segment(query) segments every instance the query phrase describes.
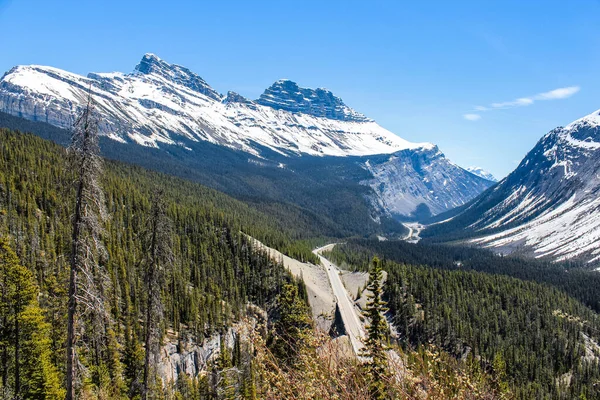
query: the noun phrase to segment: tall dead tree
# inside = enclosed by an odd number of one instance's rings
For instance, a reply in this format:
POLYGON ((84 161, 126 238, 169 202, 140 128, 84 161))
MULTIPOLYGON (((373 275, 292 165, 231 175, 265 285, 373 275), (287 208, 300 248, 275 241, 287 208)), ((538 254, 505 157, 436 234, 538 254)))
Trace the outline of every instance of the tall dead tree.
POLYGON ((164 201, 164 193, 160 190, 156 190, 153 195, 151 210, 145 242, 146 256, 144 281, 147 295, 145 322, 145 351, 144 378, 142 392, 142 400, 155 398, 153 389, 156 384, 156 366, 158 362, 160 338, 160 322, 163 317, 163 303, 160 289, 163 285, 165 267, 172 262, 171 223, 166 214, 166 205, 164 201))
POLYGON ((100 240, 101 222, 105 215, 104 195, 99 183, 102 166, 98 141, 98 128, 99 120, 90 91, 87 102, 74 124, 70 147, 68 151, 70 158, 70 165, 76 176, 75 186, 76 192, 74 213, 72 219, 72 237, 70 261, 70 273, 68 309, 66 385, 67 389, 66 400, 77 399, 76 388, 78 380, 79 360, 77 352, 81 345, 88 347, 91 343, 78 343, 83 334, 84 325, 81 320, 85 319, 89 323, 85 341, 97 342, 92 338, 103 333, 107 316, 104 297, 105 274, 98 261, 105 250, 100 240))

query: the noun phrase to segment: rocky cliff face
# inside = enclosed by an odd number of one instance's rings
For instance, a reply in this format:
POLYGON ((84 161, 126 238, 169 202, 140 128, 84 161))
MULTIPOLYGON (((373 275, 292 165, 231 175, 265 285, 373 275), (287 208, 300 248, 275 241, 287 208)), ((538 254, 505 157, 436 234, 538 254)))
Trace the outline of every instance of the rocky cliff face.
POLYGON ((70 92, 68 97, 64 97, 60 90, 72 86, 85 90, 85 82, 70 74, 44 67, 32 66, 28 67, 15 67, 6 73, 0 83, 0 99, 1 109, 7 113, 31 120, 46 122, 62 128, 70 128, 74 120, 73 116, 83 98, 73 96, 70 92), (37 76, 41 74, 47 75, 57 82, 57 87, 49 88, 30 78, 30 76, 37 76), (30 81, 30 85, 37 87, 31 89, 21 83, 30 81), (12 79, 4 79, 9 76, 12 79))
POLYGON ((223 340, 228 349, 232 349, 234 345, 238 332, 236 328, 229 328, 223 335, 217 334, 202 343, 198 344, 191 341, 180 342, 173 339, 164 344, 161 350, 161 356, 158 368, 158 373, 164 383, 173 383, 177 381, 181 375, 186 375, 193 378, 208 372, 210 364, 216 360, 220 353, 221 340, 223 340))
POLYGON ((242 343, 249 343, 251 339, 251 334, 258 326, 265 327, 267 322, 267 316, 265 311, 255 306, 248 306, 249 317, 234 324, 225 332, 216 334, 200 343, 196 343, 190 338, 179 339, 173 332, 169 332, 164 339, 165 343, 161 349, 158 373, 164 383, 174 383, 183 374, 193 378, 208 373, 210 365, 219 357, 222 341, 229 350, 233 349, 237 339, 242 343))
POLYGON ((222 96, 216 91, 205 81, 201 77, 184 67, 170 64, 162 60, 155 55, 150 53, 145 55, 134 70, 145 75, 159 75, 170 81, 194 91, 202 94, 214 100, 218 101, 222 101, 222 96))
POLYGON ((373 179, 363 182, 371 187, 375 195, 374 199, 386 210, 395 215, 404 217, 408 216, 420 219, 443 212, 466 203, 493 184, 493 182, 473 175, 449 161, 437 147, 432 145, 415 150, 404 150, 388 156, 368 157, 363 166, 371 172, 373 179))
POLYGON ((283 110, 295 113, 301 113, 318 117, 342 121, 365 122, 370 120, 365 116, 346 106, 342 100, 327 89, 321 88, 315 89, 301 88, 294 82, 290 80, 279 80, 265 90, 256 103, 279 110, 283 110))

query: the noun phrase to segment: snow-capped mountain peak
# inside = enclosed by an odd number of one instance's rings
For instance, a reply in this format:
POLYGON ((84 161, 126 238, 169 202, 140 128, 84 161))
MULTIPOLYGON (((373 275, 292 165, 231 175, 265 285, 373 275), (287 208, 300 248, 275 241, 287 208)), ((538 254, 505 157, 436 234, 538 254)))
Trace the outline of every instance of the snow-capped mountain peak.
POLYGON ((450 232, 455 237, 461 235, 472 243, 506 252, 517 251, 537 257, 544 257, 556 260, 579 258, 592 262, 600 262, 600 217, 600 160, 600 110, 564 126, 554 129, 542 137, 514 171, 496 185, 493 190, 484 192, 450 221, 431 228, 430 232, 423 235, 434 235, 436 231, 450 232))
POLYGON ((183 138, 195 141, 205 141, 245 151, 257 155, 265 147, 285 155, 300 154, 337 156, 387 154, 410 148, 419 148, 428 144, 410 143, 345 105, 343 101, 325 89, 305 89, 288 80, 280 80, 267 89, 260 99, 252 101, 232 92, 224 98, 198 75, 185 67, 168 63, 152 53, 144 55, 133 73, 91 73, 85 77, 50 67, 32 66, 15 67, 0 79, 0 111, 38 121, 43 121, 64 128, 70 128, 77 112, 87 97, 90 87, 102 116, 101 133, 120 142, 134 142, 145 146, 160 147, 162 143, 179 144, 183 138))
POLYGON ((170 64, 151 53, 147 53, 143 57, 139 64, 135 67, 135 71, 142 74, 154 74, 193 90, 217 101, 221 101, 224 97, 216 91, 202 78, 185 67, 174 64, 170 64))
POLYGON ((497 179, 489 172, 480 167, 475 166, 471 166, 467 168, 466 169, 466 170, 475 175, 493 182, 497 182, 497 179))
POLYGON ((223 101, 224 104, 233 103, 252 104, 255 103, 251 100, 243 96, 236 92, 232 91, 228 91, 227 95, 223 101))
POLYGON ((255 101, 259 104, 276 109, 297 113, 301 113, 331 119, 345 121, 362 122, 373 121, 347 106, 341 99, 325 88, 312 89, 299 87, 297 83, 287 79, 280 79, 267 88, 261 96, 255 101))
POLYGON ((570 130, 570 131, 578 129, 583 126, 591 127, 589 128, 600 126, 600 110, 598 110, 582 118, 576 120, 571 123, 565 127, 565 130, 570 130))

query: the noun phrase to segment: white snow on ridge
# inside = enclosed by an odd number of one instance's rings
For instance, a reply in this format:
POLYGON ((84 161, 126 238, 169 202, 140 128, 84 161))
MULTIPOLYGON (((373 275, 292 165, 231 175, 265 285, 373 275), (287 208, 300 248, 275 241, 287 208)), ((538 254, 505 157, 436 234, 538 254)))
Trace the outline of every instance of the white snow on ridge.
POLYGON ((475 166, 471 166, 471 167, 466 168, 466 170, 475 175, 488 180, 495 182, 497 182, 497 180, 494 176, 494 175, 480 167, 475 166))
POLYGON ((564 129, 570 131, 576 130, 583 125, 587 125, 593 127, 600 126, 600 110, 598 110, 582 118, 578 119, 567 125, 564 129))
POLYGON ((67 99, 71 101, 79 101, 74 96, 74 92, 73 88, 69 83, 56 79, 51 78, 47 75, 50 72, 66 79, 75 79, 85 84, 86 78, 51 67, 36 66, 32 65, 27 67, 21 66, 15 68, 8 73, 2 80, 21 87, 26 88, 26 91, 43 95, 67 99))
POLYGON ((600 110, 562 128, 558 128, 545 135, 527 157, 527 161, 511 174, 511 181, 504 180, 496 188, 501 191, 503 200, 481 214, 469 227, 480 232, 480 236, 468 241, 484 247, 500 249, 504 252, 523 250, 537 257, 545 257, 559 261, 574 258, 580 258, 592 262, 600 261, 600 172, 600 130, 600 110), (499 229, 503 231, 489 234, 484 232, 499 229), (533 161, 536 165, 529 165, 529 161, 533 161), (513 226, 507 229, 502 228, 506 226, 513 226))
POLYGON ((474 239, 469 242, 490 248, 497 247, 525 246, 533 248, 536 257, 551 257, 559 261, 587 254, 592 254, 591 262, 600 258, 600 218, 593 218, 589 216, 600 213, 600 198, 579 202, 575 195, 554 209, 545 212, 541 215, 529 222, 496 234, 489 235, 474 239))
POLYGON ((78 109, 86 100, 90 87, 99 109, 105 117, 100 130, 110 138, 122 142, 128 139, 145 146, 160 147, 161 143, 176 144, 180 135, 195 141, 202 140, 258 154, 257 144, 284 154, 289 153, 328 156, 354 156, 392 153, 403 149, 432 148, 432 144, 408 142, 370 120, 364 122, 336 120, 280 110, 254 103, 222 103, 157 73, 144 74, 137 72, 131 74, 113 73, 91 73, 88 78, 50 67, 34 66, 19 66, 10 71, 0 81, 0 110, 8 113, 28 115, 28 109, 34 109, 36 120, 42 120, 64 128, 69 128, 78 109), (36 99, 35 104, 26 104, 15 99, 26 99, 32 96, 36 99))

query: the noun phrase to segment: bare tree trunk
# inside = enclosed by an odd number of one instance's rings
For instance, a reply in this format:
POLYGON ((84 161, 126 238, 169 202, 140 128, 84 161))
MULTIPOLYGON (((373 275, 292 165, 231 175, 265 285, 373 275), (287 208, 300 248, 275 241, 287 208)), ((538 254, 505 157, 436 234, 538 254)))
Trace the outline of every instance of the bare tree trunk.
POLYGON ((76 364, 75 360, 74 343, 74 338, 75 334, 74 329, 74 318, 76 310, 76 302, 75 293, 77 274, 75 269, 71 267, 70 276, 68 310, 67 347, 67 355, 66 388, 67 390, 65 400, 75 400, 75 389, 74 385, 75 375, 75 368, 76 364))
POLYGON ((100 239, 100 220, 104 214, 104 198, 99 182, 99 176, 102 168, 98 144, 98 121, 95 112, 90 88, 88 103, 75 123, 72 141, 69 151, 72 157, 72 165, 77 174, 77 188, 73 220, 70 267, 67 338, 66 400, 74 400, 78 397, 76 384, 79 380, 78 330, 80 314, 89 317, 90 328, 85 331, 92 335, 91 344, 96 346, 104 333, 103 326, 111 320, 106 314, 104 294, 102 288, 104 280, 103 271, 98 262, 98 258, 103 249, 100 239))
POLYGON ((68 296, 69 296, 68 305, 67 350, 67 362, 66 381, 67 387, 66 400, 75 400, 75 388, 74 384, 76 377, 75 342, 75 317, 77 306, 77 255, 79 252, 80 227, 82 218, 82 203, 83 181, 81 176, 78 183, 75 212, 73 221, 72 244, 70 266, 70 278, 68 296))
POLYGON ((153 334, 151 326, 152 324, 152 312, 153 302, 151 293, 148 293, 148 297, 146 315, 145 349, 144 377, 143 381, 142 400, 147 400, 148 396, 150 380, 150 374, 152 351, 152 334, 153 334))
MULTIPOLYGON (((2 387, 5 388, 7 387, 8 375, 8 346, 3 346, 2 353, 2 387)), ((6 314, 3 317, 2 329, 3 331, 4 340, 8 340, 8 327, 7 329, 8 322, 8 318, 6 314)), ((6 289, 8 284, 7 279, 7 275, 8 274, 4 273, 3 287, 2 294, 2 304, 5 304, 6 300, 6 289)))
POLYGON ((154 276, 156 268, 156 250, 157 228, 159 213, 158 207, 153 203, 152 216, 152 228, 150 248, 150 256, 151 258, 145 280, 148 295, 146 313, 145 352, 144 375, 142 398, 142 400, 147 400, 148 396, 152 353, 153 349, 152 337, 153 333, 153 324, 152 317, 154 306, 154 276))

